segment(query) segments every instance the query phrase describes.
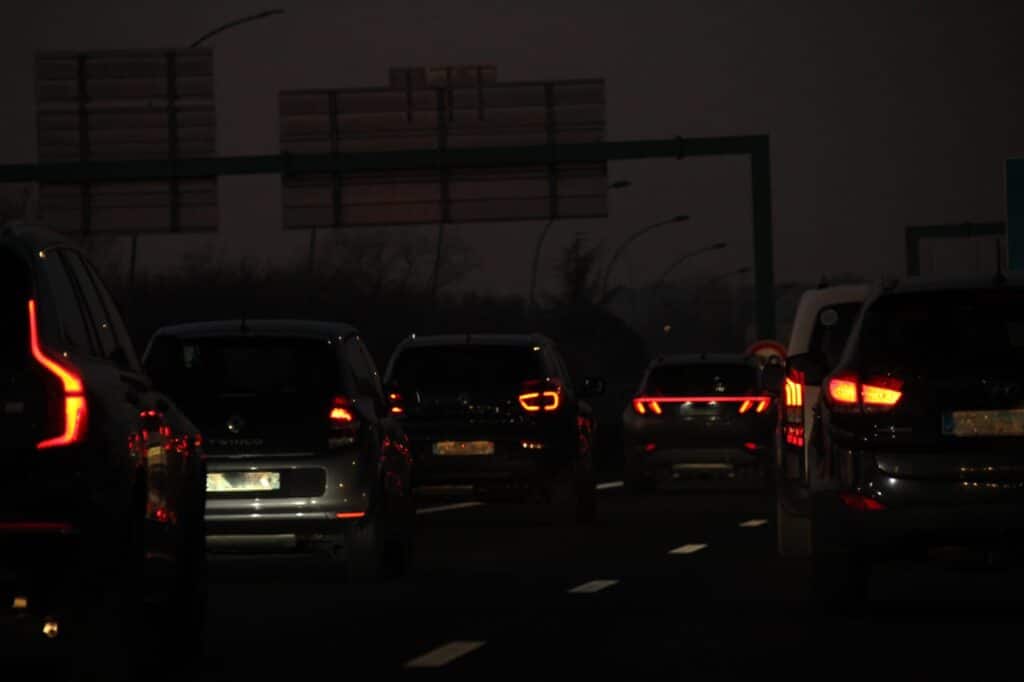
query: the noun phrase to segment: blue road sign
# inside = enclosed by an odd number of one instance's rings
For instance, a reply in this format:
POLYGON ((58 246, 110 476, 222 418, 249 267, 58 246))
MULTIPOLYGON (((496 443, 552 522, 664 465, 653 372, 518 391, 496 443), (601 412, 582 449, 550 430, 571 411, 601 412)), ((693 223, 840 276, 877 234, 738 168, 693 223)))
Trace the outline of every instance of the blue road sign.
POLYGON ((1006 166, 1007 238, 1008 266, 1011 271, 1024 271, 1024 158, 1007 159, 1006 166))

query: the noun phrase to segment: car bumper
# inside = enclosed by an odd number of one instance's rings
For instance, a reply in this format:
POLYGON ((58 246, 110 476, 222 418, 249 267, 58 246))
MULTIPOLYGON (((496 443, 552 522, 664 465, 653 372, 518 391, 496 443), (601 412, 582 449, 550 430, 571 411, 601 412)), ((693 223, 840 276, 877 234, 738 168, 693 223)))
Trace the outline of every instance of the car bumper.
POLYGON ((277 472, 280 476, 280 490, 268 492, 206 492, 205 523, 208 539, 226 535, 262 535, 289 534, 301 537, 342 532, 346 525, 358 520, 368 512, 371 485, 357 454, 346 453, 298 458, 257 457, 238 459, 209 459, 207 465, 207 475, 257 471, 277 472))
POLYGON ((989 482, 901 478, 876 470, 854 488, 840 491, 824 491, 813 494, 812 509, 816 545, 824 550, 868 549, 885 553, 897 553, 943 546, 985 547, 1007 543, 1018 544, 1024 541, 1024 481, 989 482), (885 508, 867 511, 844 501, 850 494, 879 501, 885 508))
POLYGON ((731 477, 738 471, 758 467, 767 462, 771 451, 766 447, 753 450, 729 446, 717 447, 684 448, 680 447, 659 449, 648 452, 638 447, 629 452, 630 470, 636 474, 661 481, 695 477, 720 476, 731 477))

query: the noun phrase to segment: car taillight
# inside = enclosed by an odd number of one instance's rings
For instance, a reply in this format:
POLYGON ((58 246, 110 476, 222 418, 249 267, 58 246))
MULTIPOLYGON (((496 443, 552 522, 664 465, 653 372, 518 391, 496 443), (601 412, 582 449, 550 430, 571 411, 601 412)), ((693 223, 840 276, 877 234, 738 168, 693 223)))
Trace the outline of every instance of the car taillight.
POLYGON ((844 492, 840 494, 840 500, 848 507, 860 511, 882 511, 886 509, 885 505, 875 499, 855 493, 849 492, 844 492))
POLYGON ((863 382, 858 376, 851 374, 844 374, 829 379, 827 395, 833 407, 841 410, 873 412, 884 411, 892 408, 901 400, 903 383, 900 379, 884 376, 873 377, 863 382))
POLYGON ((83 382, 80 376, 71 369, 60 364, 45 354, 40 345, 39 340, 36 301, 29 299, 28 306, 30 341, 31 351, 34 359, 60 381, 63 394, 63 417, 62 432, 58 436, 41 441, 35 446, 40 450, 49 448, 66 446, 78 443, 84 440, 88 411, 83 382))
POLYGON ((396 392, 390 392, 388 396, 389 409, 392 414, 400 415, 405 413, 402 395, 396 392))
POLYGON ((334 397, 329 414, 329 418, 331 426, 344 428, 354 425, 356 422, 355 410, 351 400, 346 397, 334 397))
POLYGON ((784 398, 786 407, 802 407, 804 400, 804 387, 802 383, 798 381, 793 377, 787 377, 785 381, 784 398))
POLYGON ((764 413, 768 409, 771 403, 771 398, 755 398, 753 399, 745 400, 741 403, 738 411, 741 414, 745 414, 753 408, 757 414, 764 413))
POLYGON ((663 409, 661 405, 657 400, 637 398, 632 401, 634 410, 637 414, 646 415, 648 412, 652 414, 659 415, 663 414, 663 409))
POLYGON ((547 412, 552 412, 558 410, 561 404, 561 392, 558 387, 554 386, 543 387, 532 384, 528 384, 518 396, 519 403, 523 410, 533 413, 542 411, 547 412))

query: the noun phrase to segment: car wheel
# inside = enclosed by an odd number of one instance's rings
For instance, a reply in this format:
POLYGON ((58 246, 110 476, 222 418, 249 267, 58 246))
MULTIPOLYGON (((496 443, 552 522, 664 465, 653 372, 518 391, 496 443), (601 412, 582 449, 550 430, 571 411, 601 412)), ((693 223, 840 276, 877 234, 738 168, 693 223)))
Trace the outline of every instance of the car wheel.
POLYGON ((812 597, 817 606, 830 615, 852 615, 863 609, 868 601, 871 572, 871 564, 865 555, 858 553, 837 553, 814 554, 812 561, 812 574, 811 578, 812 597))

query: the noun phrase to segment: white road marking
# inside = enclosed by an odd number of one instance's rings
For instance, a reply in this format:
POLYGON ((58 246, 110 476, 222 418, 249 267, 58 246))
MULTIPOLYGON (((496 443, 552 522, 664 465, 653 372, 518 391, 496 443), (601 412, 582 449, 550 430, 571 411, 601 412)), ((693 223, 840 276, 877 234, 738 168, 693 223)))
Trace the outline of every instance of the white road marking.
POLYGON ((405 668, 436 668, 441 667, 484 646, 485 641, 452 641, 406 663, 405 668))
POLYGON ((598 592, 613 586, 620 582, 617 580, 594 580, 582 584, 569 590, 569 594, 588 594, 598 592))
POLYGON ((768 523, 766 519, 751 519, 740 524, 740 527, 749 528, 753 528, 762 526, 768 523))
POLYGON ((620 480, 618 481, 612 481, 600 483, 596 485, 596 490, 606 490, 615 488, 619 488, 624 486, 624 482, 620 480))
POLYGON ((687 544, 676 548, 670 551, 669 554, 692 554, 704 549, 709 545, 705 544, 687 544))
POLYGON ((483 502, 473 501, 468 502, 464 502, 438 506, 421 508, 416 510, 416 514, 425 514, 449 511, 480 506, 484 504, 483 502))

